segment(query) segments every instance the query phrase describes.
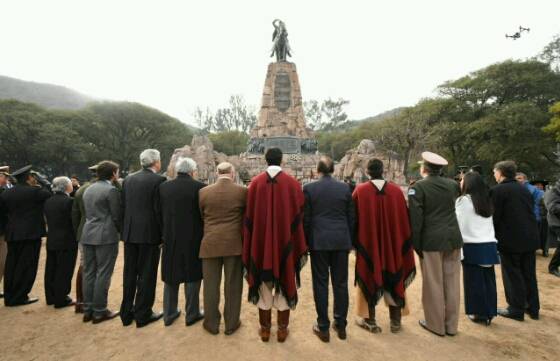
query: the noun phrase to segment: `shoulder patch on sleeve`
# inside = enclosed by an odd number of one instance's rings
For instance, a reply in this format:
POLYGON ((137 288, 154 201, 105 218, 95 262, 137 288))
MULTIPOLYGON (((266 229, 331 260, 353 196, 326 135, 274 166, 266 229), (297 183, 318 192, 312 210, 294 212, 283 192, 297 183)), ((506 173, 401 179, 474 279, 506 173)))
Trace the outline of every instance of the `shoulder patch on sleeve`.
POLYGON ((408 193, 407 193, 409 196, 414 195, 416 194, 416 190, 414 188, 410 188, 408 191, 408 193))

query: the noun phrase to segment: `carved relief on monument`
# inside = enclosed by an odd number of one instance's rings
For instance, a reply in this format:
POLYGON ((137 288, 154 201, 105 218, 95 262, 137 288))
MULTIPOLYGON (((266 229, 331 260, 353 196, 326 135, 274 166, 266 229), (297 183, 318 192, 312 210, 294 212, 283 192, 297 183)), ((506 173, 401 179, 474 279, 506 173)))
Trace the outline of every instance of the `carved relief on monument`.
POLYGON ((313 138, 313 133, 310 129, 306 127, 300 87, 296 68, 295 64, 287 62, 269 63, 256 127, 251 132, 251 138, 263 138, 281 136, 293 136, 301 138, 313 138))

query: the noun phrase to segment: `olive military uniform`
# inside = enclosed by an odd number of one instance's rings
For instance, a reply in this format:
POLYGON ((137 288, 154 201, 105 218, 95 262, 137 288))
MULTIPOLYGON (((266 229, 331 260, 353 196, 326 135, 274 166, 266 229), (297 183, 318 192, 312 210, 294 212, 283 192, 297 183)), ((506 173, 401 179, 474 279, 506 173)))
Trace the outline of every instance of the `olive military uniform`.
POLYGON ((430 175, 419 181, 408 190, 409 210, 412 232, 412 239, 414 248, 421 258, 420 262, 423 276, 423 284, 422 299, 425 316, 425 326, 431 331, 440 335, 448 334, 453 335, 457 333, 460 299, 460 252, 463 242, 455 212, 455 201, 460 192, 458 184, 453 180, 434 175, 430 175))

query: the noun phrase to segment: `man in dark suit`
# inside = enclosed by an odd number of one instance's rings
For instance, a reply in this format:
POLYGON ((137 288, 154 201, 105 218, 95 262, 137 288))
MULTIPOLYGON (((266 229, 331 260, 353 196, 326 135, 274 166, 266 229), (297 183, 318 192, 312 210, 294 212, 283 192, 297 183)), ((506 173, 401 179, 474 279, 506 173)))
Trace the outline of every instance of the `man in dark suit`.
POLYGON ((84 322, 91 321, 95 324, 112 319, 119 315, 119 312, 113 312, 107 308, 107 298, 110 284, 118 252, 122 217, 121 200, 119 192, 113 183, 118 178, 119 168, 118 164, 110 161, 103 161, 98 164, 97 172, 98 180, 85 191, 83 198, 86 217, 80 241, 82 246, 84 262, 83 266, 84 322))
POLYGON ((68 295, 71 290, 71 284, 76 261, 78 246, 76 239, 71 216, 73 201, 69 194, 73 192, 72 181, 66 177, 58 177, 53 180, 52 190, 55 194, 45 202, 44 211, 48 226, 47 247, 47 256, 44 280, 46 281, 44 285, 47 305, 54 305, 55 308, 61 308, 74 305, 75 303, 68 295))
POLYGON ((199 257, 200 248, 203 235, 203 225, 199 205, 199 191, 206 185, 193 178, 196 168, 196 163, 191 158, 182 158, 177 161, 176 166, 177 178, 167 181, 160 185, 159 190, 163 240, 162 268, 161 273, 164 284, 164 321, 166 326, 170 325, 179 317, 181 312, 178 308, 178 295, 180 283, 185 283, 186 313, 186 325, 191 326, 205 317, 199 308, 199 294, 202 276, 202 263, 199 257))
POLYGON ((333 327, 337 332, 340 339, 346 339, 346 329, 349 299, 348 292, 348 255, 352 245, 352 235, 354 231, 355 217, 355 209, 350 188, 347 184, 333 179, 334 165, 330 157, 322 156, 317 166, 317 171, 320 176, 319 180, 305 185, 303 189, 305 200, 304 229, 311 256, 311 260, 314 300, 318 317, 313 329, 314 333, 324 342, 329 342, 328 292, 329 270, 332 278, 334 301, 334 323, 333 327))
POLYGON ((123 300, 121 305, 120 316, 124 326, 129 326, 135 319, 137 327, 143 327, 162 318, 163 312, 155 313, 152 309, 155 298, 158 265, 160 256, 161 233, 157 209, 159 202, 158 196, 159 192, 158 186, 166 179, 158 174, 161 168, 160 152, 154 149, 146 149, 140 155, 140 162, 143 169, 127 177, 123 182, 122 199, 124 215, 122 239, 124 244, 123 300))
POLYGON ((4 301, 6 306, 12 306, 25 305, 36 302, 38 298, 30 298, 28 294, 32 288, 36 277, 41 245, 41 237, 47 235, 43 215, 43 204, 51 195, 46 182, 38 175, 31 172, 31 165, 15 171, 12 175, 18 180, 16 186, 3 192, 0 196, 0 211, 7 220, 5 235, 8 246, 4 284, 4 301))
POLYGON ((517 168, 513 161, 501 161, 494 166, 494 177, 499 184, 490 189, 494 207, 493 221, 501 259, 502 275, 506 298, 508 305, 507 309, 498 309, 498 315, 523 322, 526 311, 532 319, 538 319, 540 307, 536 273, 536 262, 535 253, 540 244, 537 221, 535 216, 533 198, 527 189, 515 180, 517 168))

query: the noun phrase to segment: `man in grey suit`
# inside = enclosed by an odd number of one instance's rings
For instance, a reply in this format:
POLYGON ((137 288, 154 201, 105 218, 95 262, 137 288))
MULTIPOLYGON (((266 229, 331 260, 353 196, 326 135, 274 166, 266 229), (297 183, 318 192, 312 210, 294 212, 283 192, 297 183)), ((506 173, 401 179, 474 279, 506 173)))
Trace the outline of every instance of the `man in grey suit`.
POLYGON ((119 235, 121 223, 121 201, 119 192, 111 183, 118 178, 119 165, 110 161, 104 161, 99 164, 97 169, 98 181, 90 186, 86 191, 83 198, 86 217, 80 241, 82 244, 84 256, 84 314, 83 321, 88 322, 92 320, 96 324, 115 317, 120 314, 107 309, 107 296, 118 252, 119 235))

